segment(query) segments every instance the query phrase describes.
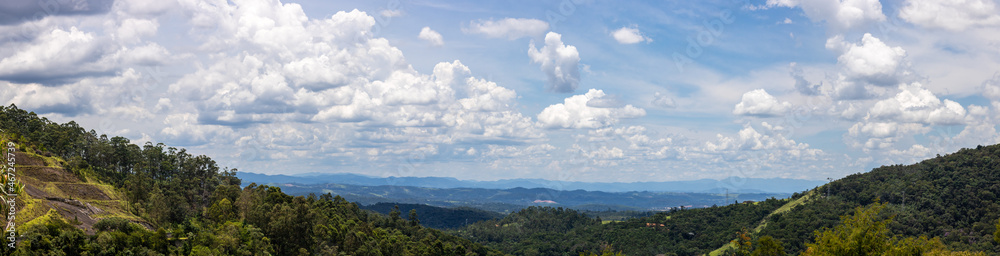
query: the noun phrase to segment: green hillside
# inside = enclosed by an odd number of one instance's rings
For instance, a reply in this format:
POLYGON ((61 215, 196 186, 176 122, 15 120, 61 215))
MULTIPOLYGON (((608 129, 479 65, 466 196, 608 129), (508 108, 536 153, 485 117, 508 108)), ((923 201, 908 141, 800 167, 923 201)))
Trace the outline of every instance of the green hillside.
POLYGON ((12 214, 4 215, 4 222, 12 220, 16 229, 15 243, 0 250, 5 255, 496 255, 500 253, 469 241, 418 225, 395 214, 389 216, 367 213, 355 204, 330 194, 293 197, 282 192, 280 188, 253 184, 242 187, 234 169, 219 168, 210 157, 190 155, 184 150, 157 144, 134 145, 127 138, 98 135, 92 130, 88 132, 73 122, 58 124, 12 105, 0 108, 0 135, 5 151, 15 156, 3 163, 12 164, 15 180, 2 180, 18 193, 12 214))
POLYGON ((804 244, 812 239, 812 230, 832 226, 839 221, 839 216, 847 213, 855 207, 871 204, 877 200, 888 203, 887 214, 895 216, 895 222, 889 227, 893 233, 909 236, 925 235, 931 237, 939 237, 950 249, 997 252, 1000 248, 993 240, 993 233, 997 230, 995 225, 1000 216, 1000 204, 996 195, 1000 192, 1000 144, 960 150, 955 153, 930 159, 911 165, 884 166, 862 174, 854 174, 818 188, 814 192, 823 196, 795 208, 787 214, 773 216, 770 220, 771 224, 761 231, 760 235, 769 235, 784 241, 790 250, 799 251, 806 249, 804 244))
POLYGON ((992 255, 998 254, 1000 247, 994 239, 1000 213, 997 195, 1000 191, 1000 144, 961 150, 955 153, 926 160, 917 164, 885 166, 849 176, 812 190, 794 194, 792 198, 779 200, 774 199, 752 204, 737 204, 718 207, 662 212, 653 216, 606 223, 567 221, 583 215, 569 210, 527 210, 511 214, 502 220, 477 223, 454 233, 513 254, 572 255, 587 251, 593 252, 610 248, 631 255, 663 254, 668 255, 740 255, 732 242, 744 233, 750 249, 755 249, 764 236, 769 242, 778 242, 790 256, 806 252, 809 243, 816 242, 818 231, 835 229, 862 207, 873 207, 878 201, 885 205, 872 217, 886 224, 885 238, 898 237, 899 241, 924 241, 939 241, 942 247, 934 250, 941 252, 945 250, 983 252, 992 255))

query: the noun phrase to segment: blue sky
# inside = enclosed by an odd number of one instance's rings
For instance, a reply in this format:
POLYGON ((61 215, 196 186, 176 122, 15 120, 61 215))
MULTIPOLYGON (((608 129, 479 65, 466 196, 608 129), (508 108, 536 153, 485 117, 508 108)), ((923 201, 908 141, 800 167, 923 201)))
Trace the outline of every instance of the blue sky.
POLYGON ((73 120, 98 132, 124 136, 139 144, 148 141, 183 147, 243 171, 273 174, 352 172, 376 176, 441 176, 480 180, 535 178, 570 181, 657 181, 731 177, 823 179, 838 178, 885 164, 906 164, 966 147, 1000 143, 996 128, 1000 112, 1000 3, 994 0, 936 1, 896 0, 634 1, 567 0, 563 1, 313 1, 89 0, 72 3, 23 1, 0 3, 0 99, 59 122, 73 120))

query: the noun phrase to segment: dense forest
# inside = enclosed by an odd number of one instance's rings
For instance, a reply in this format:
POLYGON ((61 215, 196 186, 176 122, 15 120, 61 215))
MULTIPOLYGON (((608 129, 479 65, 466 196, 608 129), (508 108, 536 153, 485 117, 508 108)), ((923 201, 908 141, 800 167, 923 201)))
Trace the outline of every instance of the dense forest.
POLYGON ((495 212, 467 207, 444 208, 420 204, 382 203, 361 206, 362 209, 388 215, 394 212, 408 213, 407 218, 412 215, 414 219, 418 220, 421 226, 437 229, 453 229, 481 221, 502 218, 502 214, 495 212))
MULTIPOLYGON (((181 149, 148 143, 140 147, 121 137, 110 137, 86 130, 73 122, 58 124, 12 105, 0 108, 0 127, 4 145, 15 145, 18 169, 33 170, 31 164, 41 165, 49 170, 70 173, 80 179, 111 186, 122 195, 124 212, 104 215, 93 226, 93 235, 78 228, 79 219, 67 219, 61 211, 51 210, 34 218, 25 219, 28 212, 19 212, 17 245, 13 248, 4 245, 0 250, 6 255, 401 255, 491 255, 499 253, 483 246, 433 229, 423 228, 416 219, 404 220, 398 212, 385 216, 364 211, 355 204, 330 194, 293 197, 282 192, 280 188, 250 184, 244 187, 234 174, 238 170, 221 168, 208 156, 194 156, 181 149)), ((43 204, 38 197, 31 200, 29 193, 18 199, 36 204, 43 204)), ((28 188, 28 192, 44 193, 48 188, 28 188)), ((34 209, 36 205, 18 205, 18 209, 34 209)), ((82 202, 75 199, 58 199, 67 202, 82 202)))
POLYGON ((677 209, 667 212, 661 212, 652 216, 605 223, 599 218, 592 218, 583 213, 570 209, 543 207, 533 207, 511 214, 500 220, 479 222, 453 233, 511 254, 522 255, 576 255, 581 252, 600 251, 608 248, 630 255, 647 255, 665 253, 680 255, 694 255, 708 253, 731 241, 735 233, 746 227, 755 227, 766 216, 783 205, 786 200, 769 199, 759 203, 739 203, 725 206, 691 209, 677 209))
POLYGON ((895 216, 895 221, 888 227, 892 232, 901 235, 939 237, 944 244, 953 249, 997 252, 1000 248, 991 238, 997 229, 995 225, 1000 216, 1000 204, 996 195, 1000 190, 1000 144, 960 150, 955 153, 930 159, 911 165, 895 165, 876 168, 869 172, 851 175, 816 189, 823 197, 800 206, 788 214, 772 216, 770 223, 761 233, 782 240, 792 252, 805 251, 805 243, 811 241, 812 235, 810 231, 835 225, 839 220, 839 216, 847 214, 852 208, 867 205, 879 200, 887 203, 886 213, 895 216))

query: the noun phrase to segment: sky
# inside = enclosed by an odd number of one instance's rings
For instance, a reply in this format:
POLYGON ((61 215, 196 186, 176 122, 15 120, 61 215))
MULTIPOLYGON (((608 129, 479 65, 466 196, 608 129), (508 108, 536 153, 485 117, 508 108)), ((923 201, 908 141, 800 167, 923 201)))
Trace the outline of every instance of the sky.
POLYGON ((738 178, 836 179, 883 165, 908 164, 963 148, 1000 143, 1000 2, 993 0, 893 0, 615 1, 593 0, 460 1, 377 0, 368 1, 244 0, 26 0, 0 2, 0 100, 61 123, 73 120, 99 133, 129 138, 134 144, 162 143, 212 157, 222 166, 264 174, 353 173, 375 176, 431 176, 478 180, 537 178, 553 180, 619 182, 738 178))

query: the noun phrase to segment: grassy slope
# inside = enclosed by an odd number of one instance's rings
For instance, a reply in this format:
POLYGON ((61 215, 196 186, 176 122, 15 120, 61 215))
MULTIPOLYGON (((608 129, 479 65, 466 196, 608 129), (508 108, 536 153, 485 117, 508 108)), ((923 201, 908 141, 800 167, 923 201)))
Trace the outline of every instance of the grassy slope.
MULTIPOLYGON (((772 216, 778 214, 783 214, 790 211, 796 207, 810 201, 816 197, 816 193, 815 189, 809 191, 804 195, 795 200, 785 199, 790 201, 766 216, 766 217, 762 219, 759 225, 753 229, 752 233, 757 233, 761 231, 767 224, 767 220, 772 216)), ((732 247, 732 243, 727 243, 719 248, 709 253, 710 256, 718 256, 723 255, 724 252, 732 247)))
MULTIPOLYGON (((64 218, 73 222, 80 228, 90 233, 94 222, 102 218, 113 217, 121 217, 142 224, 146 223, 143 219, 127 211, 123 195, 111 185, 104 183, 85 173, 78 175, 72 173, 64 168, 67 163, 64 159, 54 156, 49 156, 35 148, 14 142, 16 146, 15 172, 19 180, 25 187, 24 192, 17 197, 18 202, 15 223, 20 228, 32 220, 43 216, 50 210, 56 210, 64 218)), ((0 137, 0 145, 4 145, 5 150, 8 139, 0 137)), ((7 216, 3 215, 5 223, 7 216)))

